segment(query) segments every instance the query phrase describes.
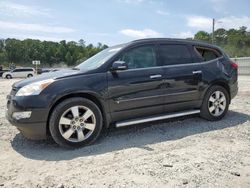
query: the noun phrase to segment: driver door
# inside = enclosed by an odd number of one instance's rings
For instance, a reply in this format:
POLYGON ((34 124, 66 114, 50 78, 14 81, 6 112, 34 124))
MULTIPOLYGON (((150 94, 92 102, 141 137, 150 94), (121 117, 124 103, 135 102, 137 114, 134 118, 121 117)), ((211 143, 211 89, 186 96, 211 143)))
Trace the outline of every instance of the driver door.
POLYGON ((164 92, 163 83, 164 85, 163 77, 164 73, 162 68, 158 65, 156 52, 155 49, 155 45, 147 45, 135 47, 124 52, 115 60, 118 61, 124 61, 127 66, 127 70, 115 71, 116 72, 111 71, 107 73, 108 77, 108 82, 109 102, 112 119, 114 121, 118 121, 131 118, 142 117, 144 116, 162 113, 164 109, 164 92))

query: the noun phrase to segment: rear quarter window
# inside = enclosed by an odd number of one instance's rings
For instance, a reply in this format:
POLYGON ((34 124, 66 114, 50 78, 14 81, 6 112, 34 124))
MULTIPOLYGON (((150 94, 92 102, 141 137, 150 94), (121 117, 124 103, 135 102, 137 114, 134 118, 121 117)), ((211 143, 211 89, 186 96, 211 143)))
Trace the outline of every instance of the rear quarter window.
POLYGON ((203 60, 201 61, 208 61, 216 59, 222 56, 222 53, 216 49, 204 47, 196 46, 194 46, 195 53, 203 60))

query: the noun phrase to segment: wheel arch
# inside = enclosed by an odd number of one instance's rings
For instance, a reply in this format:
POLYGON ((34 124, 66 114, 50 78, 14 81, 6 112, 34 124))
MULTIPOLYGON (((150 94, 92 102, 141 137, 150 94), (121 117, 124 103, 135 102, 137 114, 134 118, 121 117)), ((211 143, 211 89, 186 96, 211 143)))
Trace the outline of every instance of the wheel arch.
POLYGON ((12 78, 12 75, 9 73, 8 72, 5 76, 6 79, 8 75, 9 76, 12 78))
POLYGON ((107 106, 106 108, 104 103, 99 99, 98 98, 95 94, 86 92, 74 92, 76 93, 72 93, 62 96, 59 98, 51 105, 48 115, 46 129, 47 134, 50 134, 49 127, 49 121, 52 113, 54 109, 58 104, 67 99, 73 98, 76 97, 80 97, 85 98, 91 101, 97 105, 101 111, 103 117, 104 127, 108 128, 111 121, 110 122, 110 117, 108 112, 107 111, 107 106))
POLYGON ((230 88, 227 82, 223 80, 216 80, 212 82, 211 82, 203 94, 203 99, 205 95, 209 89, 210 88, 213 86, 217 85, 222 87, 225 88, 229 95, 229 105, 231 102, 231 97, 230 88))

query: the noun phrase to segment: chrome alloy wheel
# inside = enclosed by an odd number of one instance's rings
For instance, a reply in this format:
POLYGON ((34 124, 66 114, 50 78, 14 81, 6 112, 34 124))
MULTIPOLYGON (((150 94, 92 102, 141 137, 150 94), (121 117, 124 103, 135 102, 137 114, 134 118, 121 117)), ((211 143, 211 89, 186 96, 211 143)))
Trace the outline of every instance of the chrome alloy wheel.
POLYGON ((93 132, 96 126, 96 119, 94 114, 93 111, 88 108, 84 106, 73 106, 65 111, 62 115, 59 121, 59 130, 62 137, 68 141, 73 142, 81 142, 86 139, 90 137, 90 136, 93 132))
POLYGON ((227 103, 226 97, 225 96, 223 92, 219 91, 215 91, 210 97, 208 103, 208 108, 211 115, 216 116, 216 117, 221 115, 225 111, 227 103))

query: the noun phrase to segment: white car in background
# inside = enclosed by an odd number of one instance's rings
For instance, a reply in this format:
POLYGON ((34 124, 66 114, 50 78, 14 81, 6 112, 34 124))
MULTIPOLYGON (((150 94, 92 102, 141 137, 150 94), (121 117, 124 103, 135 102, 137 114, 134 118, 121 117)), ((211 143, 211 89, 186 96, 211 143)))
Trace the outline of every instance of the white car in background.
POLYGON ((4 72, 2 76, 2 78, 10 79, 15 78, 26 78, 33 77, 35 74, 35 70, 32 68, 26 67, 28 68, 17 68, 8 72, 4 72))

